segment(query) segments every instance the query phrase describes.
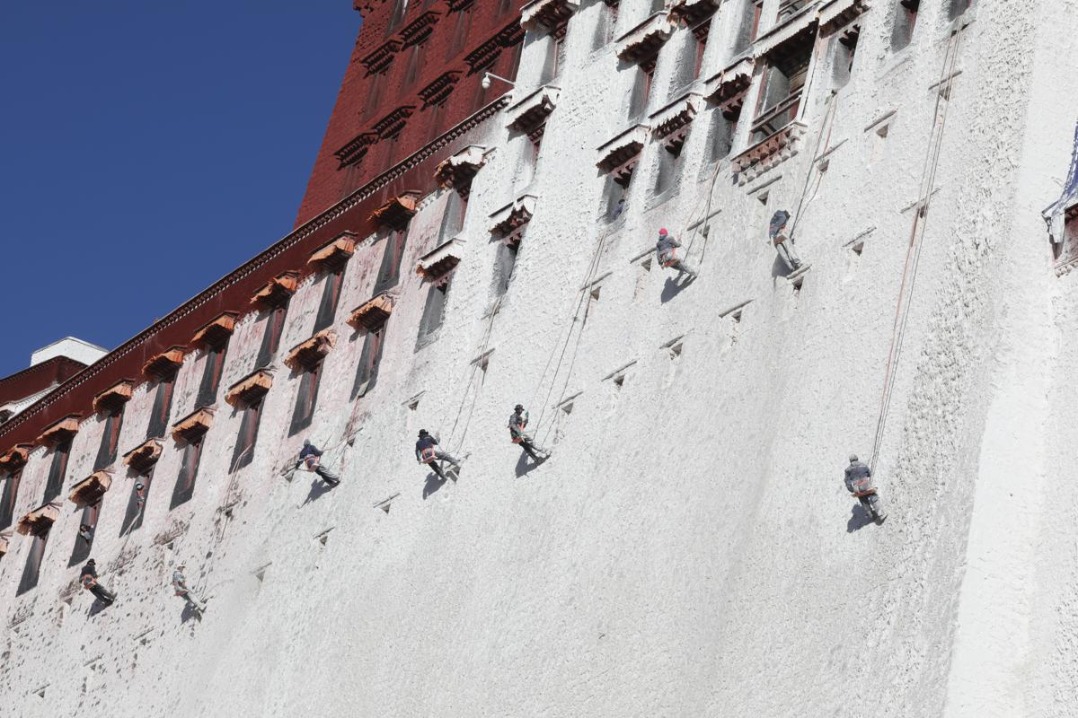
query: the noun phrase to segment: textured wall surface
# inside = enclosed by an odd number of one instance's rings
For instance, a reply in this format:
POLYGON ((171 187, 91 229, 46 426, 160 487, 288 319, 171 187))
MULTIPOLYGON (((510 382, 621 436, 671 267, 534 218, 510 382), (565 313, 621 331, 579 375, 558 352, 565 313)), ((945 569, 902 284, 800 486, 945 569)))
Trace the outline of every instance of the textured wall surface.
MULTIPOLYGON (((817 38, 801 118, 807 129, 798 151, 759 175, 734 176, 730 162, 746 148, 764 63, 758 62, 729 156, 710 162, 716 108, 702 102, 690 126, 676 190, 654 194, 660 142, 645 141, 621 218, 604 221, 598 148, 625 130, 633 68, 617 60, 617 38, 647 18, 650 1, 622 0, 612 42, 597 42, 610 11, 604 2, 582 2, 569 22, 559 96, 532 173, 528 137, 507 130, 503 112, 463 139, 486 147, 487 162, 474 178, 441 329, 421 342, 418 329, 430 286, 412 268, 437 242, 451 191, 427 195, 412 219, 377 384, 357 401, 350 396, 365 335, 345 324, 349 311, 370 298, 387 239, 368 235, 349 261, 311 428, 288 437, 300 375, 282 365, 283 355, 312 334, 325 276, 306 277, 292 298, 251 465, 228 472, 242 415, 223 402, 224 390, 252 371, 266 316, 252 311, 236 323, 192 501, 168 510, 183 451, 170 437, 158 462, 142 528, 119 535, 134 476, 120 465, 103 505, 93 553, 118 602, 102 610, 71 585, 78 567, 67 568, 79 515, 68 501, 49 535, 38 588, 15 597, 30 541, 16 534, 0 564, 4 715, 361 716, 1068 716, 1078 704, 1078 558, 1075 554, 1078 495, 1067 429, 1076 421, 1074 275, 1053 272, 1041 211, 1057 197, 1066 172, 1078 99, 1071 67, 1078 17, 1072 2, 978 2, 953 22, 941 0, 922 0, 911 45, 892 50, 895 4, 878 0, 864 13, 851 79, 836 87, 836 35, 817 38), (527 192, 537 197, 507 293, 497 305, 492 213, 527 192), (890 517, 883 526, 867 525, 840 482, 848 453, 872 456, 881 412, 885 418, 875 471, 890 517), (795 214, 797 249, 811 266, 798 289, 785 276, 766 237, 768 218, 778 208, 795 214), (439 484, 411 455, 419 428, 437 432, 448 450, 467 457, 458 483, 439 484), (650 258, 657 228, 680 235, 701 277, 684 287, 650 258), (534 431, 553 458, 534 468, 508 440, 505 421, 517 401, 531 409, 534 431), (309 472, 285 472, 305 436, 321 446, 343 483, 329 491, 309 472), (167 587, 179 560, 210 606, 199 621, 167 587)), ((694 35, 680 26, 660 50, 647 116, 677 97, 694 35)), ((714 16, 700 77, 706 80, 730 63, 744 3, 728 0, 714 16)), ((103 428, 91 414, 76 436, 64 491, 89 474, 103 428)), ((153 386, 142 384, 126 407, 120 452, 143 442, 153 386)), ((172 421, 193 411, 204 357, 190 352, 179 374, 172 421)), ((36 447, 25 472, 16 516, 39 504, 50 457, 36 447)), ((514 97, 536 90, 546 39, 528 32, 514 97)), ((780 3, 764 0, 765 29, 780 3)))

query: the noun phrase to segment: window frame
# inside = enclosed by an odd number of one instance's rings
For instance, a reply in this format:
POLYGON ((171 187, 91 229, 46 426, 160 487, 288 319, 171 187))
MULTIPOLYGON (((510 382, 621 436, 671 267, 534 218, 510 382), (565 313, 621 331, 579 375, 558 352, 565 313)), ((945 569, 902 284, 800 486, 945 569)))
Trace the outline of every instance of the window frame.
POLYGON ((200 381, 198 393, 196 399, 196 408, 210 407, 216 403, 225 360, 230 339, 226 338, 223 342, 209 343, 203 346, 204 360, 202 377, 200 381))
POLYGON ((205 434, 187 440, 184 446, 180 467, 170 504, 170 511, 175 509, 187 503, 192 499, 197 480, 198 472, 205 439, 205 434))
POLYGON ((310 427, 317 404, 318 395, 324 362, 320 361, 307 367, 303 367, 297 392, 288 435, 292 436, 310 427))
POLYGON ((49 503, 61 495, 72 448, 73 438, 69 437, 57 443, 52 450, 52 458, 47 476, 44 495, 42 503, 49 503))

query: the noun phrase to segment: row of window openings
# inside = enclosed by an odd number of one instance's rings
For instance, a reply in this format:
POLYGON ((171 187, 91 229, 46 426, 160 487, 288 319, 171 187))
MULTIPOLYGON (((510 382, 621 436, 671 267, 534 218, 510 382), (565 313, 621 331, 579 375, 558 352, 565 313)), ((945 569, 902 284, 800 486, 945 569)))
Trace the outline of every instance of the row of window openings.
MULTIPOLYGON (((305 368, 301 378, 289 432, 293 435, 309 427, 314 413, 323 366, 319 363, 305 368)), ((185 443, 179 473, 170 504, 170 511, 192 499, 205 436, 198 436, 185 443)), ((385 324, 368 331, 357 370, 352 399, 373 387, 384 344, 385 324)), ((263 406, 262 397, 245 406, 230 470, 234 471, 251 463, 263 406)), ((376 294, 397 284, 406 234, 401 230, 390 234, 376 288, 376 294)), ((207 348, 207 358, 200 387, 200 406, 213 403, 227 346, 226 342, 207 348)), ((432 335, 442 323, 449 282, 444 282, 430 287, 419 332, 421 337, 432 335)), ((161 438, 167 423, 175 376, 158 382, 148 434, 150 438, 161 438)), ((331 325, 340 294, 344 268, 339 268, 327 274, 315 330, 331 325)), ((153 470, 133 485, 121 531, 123 535, 140 527, 153 470)), ((263 368, 278 348, 287 304, 272 309, 267 320, 256 368, 263 368)), ((98 503, 84 508, 70 565, 86 560, 91 548, 100 507, 98 503)), ((44 503, 48 503, 59 495, 71 448, 71 439, 67 439, 54 449, 44 503)), ((108 414, 101 447, 95 466, 95 472, 115 462, 122 412, 108 414)), ((20 593, 35 587, 48 531, 35 537, 20 586, 20 593)), ((11 525, 21 472, 16 472, 5 481, 0 510, 0 529, 11 525)), ((515 259, 516 245, 504 245, 496 270, 496 285, 503 294, 511 276, 513 261, 506 262, 506 256, 515 259)), ((442 234, 458 232, 463 219, 464 202, 451 200, 443 220, 442 234)))
MULTIPOLYGON (((754 141, 760 141, 787 124, 796 116, 808 70, 809 52, 791 61, 768 68, 757 119, 753 129, 754 141)), ((630 97, 628 116, 629 121, 638 120, 647 108, 654 78, 655 57, 638 65, 630 97)), ((896 3, 892 35, 892 50, 905 48, 912 40, 921 0, 900 0, 896 3)), ((749 0, 745 5, 735 42, 733 57, 746 50, 758 35, 763 0, 749 0)), ((681 72, 670 85, 675 92, 699 77, 708 35, 700 32, 685 51, 693 56, 691 63, 686 56, 679 65, 681 72)), ((834 61, 834 81, 838 88, 848 82, 858 39, 856 33, 847 34, 840 38, 834 61)), ((972 6, 972 0, 946 0, 949 20, 956 19, 972 6)), ((785 0, 779 8, 779 22, 797 13, 808 0, 785 0)))
MULTIPOLYGON (((754 140, 763 139, 795 118, 808 66, 806 60, 786 67, 771 67, 759 105, 767 108, 753 124, 754 140)), ((303 372, 290 428, 290 436, 311 425, 321 374, 321 363, 303 372)), ((368 332, 353 389, 353 399, 373 386, 384 340, 384 326, 368 332)), ((232 471, 247 465, 252 459, 262 407, 261 398, 245 408, 232 463, 232 471)), ((191 498, 202 448, 202 437, 187 443, 171 505, 173 509, 191 498)), ((402 231, 391 232, 374 293, 389 289, 397 283, 406 234, 402 231)), ((197 403, 201 406, 212 404, 216 397, 227 342, 207 348, 207 357, 197 403)), ((327 275, 314 332, 332 326, 343 280, 343 267, 327 275)), ((502 297, 510 285, 519 245, 516 241, 500 243, 492 285, 495 299, 502 297)), ((255 369, 266 367, 278 348, 287 308, 287 304, 271 309, 255 369)), ((420 338, 433 334, 442 323, 449 282, 430 287, 421 323, 420 338)), ((683 140, 663 145, 656 175, 656 194, 668 190, 679 172, 683 140)), ((159 381, 147 438, 161 438, 168 424, 174 379, 159 381)), ((54 448, 43 503, 49 503, 60 494, 72 443, 69 437, 54 448)), ((123 410, 108 413, 94 472, 114 464, 123 410)), ((71 565, 89 553, 100 504, 85 507, 71 565)), ((6 480, 0 507, 0 530, 11 526, 21 471, 6 480)), ((613 218, 622 212, 632 170, 622 182, 612 175, 607 195, 607 214, 613 218)), ((734 124, 717 113, 711 143, 713 156, 728 153, 734 124)), ((132 491, 122 533, 141 521, 141 512, 149 482, 148 477, 132 491)), ((32 564, 38 564, 45 537, 36 537, 19 592, 33 587, 37 580, 32 564)), ((896 28, 901 25, 912 33, 920 0, 900 0, 896 28)), ((845 66, 847 76, 856 46, 856 34, 851 41, 840 41, 847 53, 839 57, 835 67, 845 66)), ((951 15, 955 18, 971 6, 969 0, 951 2, 951 15)), ((442 237, 455 212, 448 210, 443 218, 442 237)), ((462 201, 458 220, 461 224, 465 207, 462 201)), ((646 89, 650 89, 650 73, 646 73, 646 89)))

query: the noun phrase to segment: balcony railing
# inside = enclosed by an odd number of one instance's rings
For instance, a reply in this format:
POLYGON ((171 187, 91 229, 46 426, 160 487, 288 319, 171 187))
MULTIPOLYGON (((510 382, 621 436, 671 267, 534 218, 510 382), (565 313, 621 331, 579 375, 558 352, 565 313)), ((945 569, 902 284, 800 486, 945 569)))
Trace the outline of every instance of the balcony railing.
POLYGON ((802 93, 800 89, 780 101, 757 117, 752 126, 752 131, 754 142, 762 141, 795 120, 799 109, 802 93))
POLYGON ((797 13, 814 0, 784 0, 779 4, 778 15, 778 22, 782 22, 797 13))

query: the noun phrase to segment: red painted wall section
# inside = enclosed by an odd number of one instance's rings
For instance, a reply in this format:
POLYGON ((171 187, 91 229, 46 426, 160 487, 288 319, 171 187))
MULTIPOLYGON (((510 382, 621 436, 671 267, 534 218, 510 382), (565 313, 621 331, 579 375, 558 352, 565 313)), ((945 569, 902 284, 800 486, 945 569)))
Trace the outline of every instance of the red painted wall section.
POLYGON ((85 365, 68 357, 58 356, 11 375, 0 380, 0 405, 26 398, 44 390, 53 385, 60 384, 84 369, 85 365))
POLYGON ((354 4, 363 15, 363 24, 296 221, 297 228, 479 110, 508 89, 497 83, 486 92, 480 83, 485 70, 513 79, 524 34, 519 25, 519 0, 370 0, 354 4))

